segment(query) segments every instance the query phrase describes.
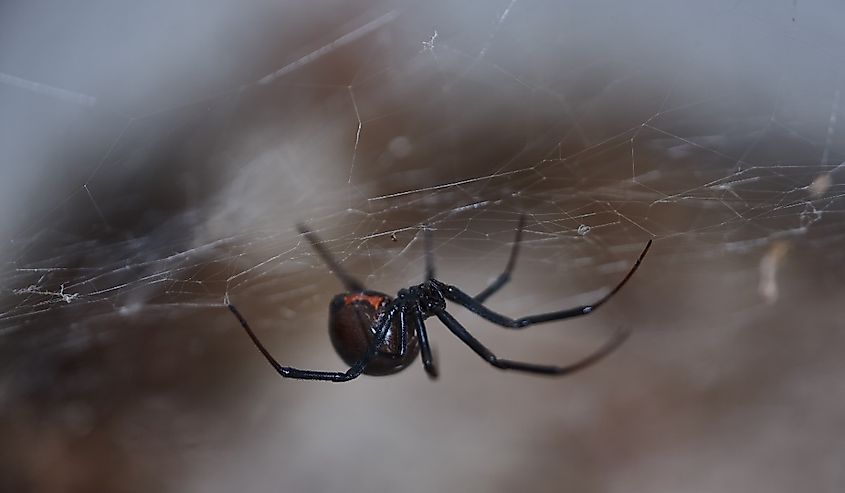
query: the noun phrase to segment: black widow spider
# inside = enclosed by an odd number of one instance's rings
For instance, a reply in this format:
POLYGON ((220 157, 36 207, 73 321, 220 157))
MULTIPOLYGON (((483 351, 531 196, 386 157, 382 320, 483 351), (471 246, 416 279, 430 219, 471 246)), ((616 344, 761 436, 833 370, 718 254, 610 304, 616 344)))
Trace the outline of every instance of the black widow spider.
POLYGON ((459 289, 435 279, 432 259, 430 229, 425 228, 426 266, 426 280, 421 284, 400 290, 395 299, 383 293, 368 290, 358 281, 345 272, 312 232, 303 224, 298 225, 299 230, 322 259, 346 287, 347 292, 334 296, 329 308, 329 330, 334 349, 351 368, 344 372, 304 370, 280 365, 259 340, 241 313, 227 301, 227 305, 259 350, 280 375, 287 378, 345 382, 364 374, 378 376, 396 373, 409 366, 421 351, 425 370, 430 378, 435 379, 438 373, 432 355, 424 320, 434 315, 456 336, 487 362, 498 368, 555 376, 563 376, 587 368, 618 348, 631 333, 626 329, 618 329, 611 339, 585 358, 566 366, 541 365, 499 358, 468 332, 446 309, 446 300, 459 304, 488 321, 509 329, 522 329, 530 325, 588 315, 615 295, 635 272, 652 244, 650 239, 631 269, 611 291, 592 304, 541 314, 512 319, 484 307, 484 301, 508 282, 516 261, 525 221, 524 215, 519 221, 514 242, 506 268, 489 286, 476 296, 470 296, 459 289))

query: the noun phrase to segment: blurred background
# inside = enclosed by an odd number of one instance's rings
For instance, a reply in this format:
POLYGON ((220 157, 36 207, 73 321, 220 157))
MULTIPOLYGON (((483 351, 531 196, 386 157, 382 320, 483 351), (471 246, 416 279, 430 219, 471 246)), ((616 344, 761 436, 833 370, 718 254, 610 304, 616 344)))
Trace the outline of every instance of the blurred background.
POLYGON ((521 0, 450 2, 364 1, 90 1, 74 4, 45 0, 0 4, 0 256, 0 491, 19 492, 319 492, 328 491, 745 492, 842 491, 845 486, 845 379, 843 309, 843 60, 845 6, 835 1, 573 1, 521 0), (418 363, 398 375, 334 384, 283 380, 266 364, 222 302, 229 296, 282 363, 313 369, 343 370, 327 335, 328 301, 343 288, 295 231, 298 220, 308 222, 347 269, 374 290, 391 293, 423 280, 422 224, 433 228, 439 280, 476 292, 502 271, 520 214, 529 218, 514 279, 487 305, 513 317, 592 302, 618 282, 649 238, 656 241, 644 264, 618 296, 591 316, 513 333, 454 307, 451 312, 500 356, 542 363, 570 363, 592 351, 621 325, 634 329, 633 339, 601 364, 563 380, 494 370, 431 318, 428 324, 442 378, 431 383, 418 363))

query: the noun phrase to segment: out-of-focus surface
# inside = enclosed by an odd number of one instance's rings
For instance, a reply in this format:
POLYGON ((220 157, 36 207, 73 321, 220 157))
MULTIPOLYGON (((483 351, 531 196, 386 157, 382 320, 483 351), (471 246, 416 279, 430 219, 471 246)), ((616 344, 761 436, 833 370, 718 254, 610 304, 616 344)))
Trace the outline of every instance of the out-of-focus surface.
POLYGON ((8 2, 0 6, 0 230, 4 234, 0 340, 0 491, 411 491, 841 491, 845 488, 843 318, 842 81, 845 7, 836 2, 424 2, 213 2, 91 2, 71 8, 63 2, 8 2), (618 281, 649 237, 657 241, 640 271, 618 296, 591 317, 514 332, 492 326, 456 307, 451 312, 501 356, 548 363, 573 361, 592 350, 619 325, 634 327, 635 335, 619 352, 589 371, 561 380, 493 370, 434 321, 428 322, 441 370, 440 381, 429 382, 419 364, 396 376, 333 384, 282 380, 268 367, 223 305, 225 295, 238 305, 281 362, 309 368, 340 369, 326 334, 328 301, 341 287, 296 233, 295 222, 307 221, 348 269, 372 288, 390 293, 423 279, 421 223, 434 229, 438 278, 475 292, 504 267, 520 213, 529 218, 514 281, 489 301, 490 308, 515 316, 590 302, 618 281))

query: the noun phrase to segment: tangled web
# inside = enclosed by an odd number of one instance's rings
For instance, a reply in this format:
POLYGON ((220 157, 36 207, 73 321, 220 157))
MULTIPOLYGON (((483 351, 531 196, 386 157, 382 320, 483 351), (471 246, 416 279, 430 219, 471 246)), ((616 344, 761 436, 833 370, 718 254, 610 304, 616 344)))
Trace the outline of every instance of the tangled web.
MULTIPOLYGON (((572 12, 515 1, 477 8, 448 20, 431 7, 375 8, 291 36, 283 48, 256 53, 245 63, 230 62, 213 77, 158 80, 155 95, 140 101, 71 90, 6 73, 0 75, 0 92, 31 99, 39 111, 73 117, 78 128, 67 170, 47 176, 21 199, 26 211, 14 227, 1 280, 4 293, 0 307, 0 336, 39 331, 48 315, 74 321, 60 342, 79 337, 86 320, 219 309, 225 298, 260 301, 277 316, 295 317, 302 303, 338 288, 294 228, 298 221, 308 222, 350 271, 387 292, 422 279, 421 226, 434 229, 442 277, 481 287, 504 264, 519 215, 529 217, 520 269, 542 273, 572 297, 589 296, 613 283, 648 238, 656 238, 663 265, 688 267, 725 258, 746 259, 739 273, 760 280, 755 303, 777 301, 777 268, 791 249, 815 252, 832 265, 842 265, 843 213, 840 58, 828 50, 829 40, 813 28, 813 15, 758 18, 750 5, 701 7, 695 14, 704 28, 680 34, 661 24, 633 23, 614 35, 593 32, 590 22, 572 12), (721 28, 736 37, 728 47, 719 38, 721 28), (677 44, 664 42, 671 31, 677 44)), ((521 300, 537 311, 561 303, 523 292, 521 300)), ((649 17, 646 6, 629 12, 636 20, 649 17)), ((49 160, 53 168, 63 166, 54 153, 49 160)))

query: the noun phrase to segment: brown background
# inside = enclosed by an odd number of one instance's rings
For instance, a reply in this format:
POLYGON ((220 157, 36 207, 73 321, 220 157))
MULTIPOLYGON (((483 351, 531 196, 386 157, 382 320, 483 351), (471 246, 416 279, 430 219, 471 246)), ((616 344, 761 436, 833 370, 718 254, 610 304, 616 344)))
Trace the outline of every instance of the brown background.
POLYGON ((60 1, 0 6, 0 75, 0 93, 3 159, 1 228, 5 235, 0 360, 0 491, 576 491, 840 491, 845 487, 843 429, 842 241, 840 92, 842 8, 793 3, 557 2, 439 3, 241 2, 238 7, 186 1, 154 3, 90 2, 71 11, 60 1), (310 368, 340 369, 326 334, 327 303, 340 286, 294 232, 297 220, 310 223, 349 270, 373 288, 391 293, 421 279, 423 267, 419 225, 429 223, 434 230, 439 278, 475 292, 504 266, 517 217, 528 215, 525 245, 512 284, 489 302, 492 308, 515 316, 588 302, 615 283, 650 236, 657 242, 642 268, 616 299, 590 317, 513 334, 456 309, 452 312, 500 355, 540 362, 569 362, 591 350, 618 325, 631 326, 636 334, 619 352, 585 373, 559 380, 502 372, 489 367, 432 319, 428 324, 443 376, 432 384, 418 365, 394 377, 361 379, 341 385, 280 380, 266 365, 222 305, 225 296, 236 302, 281 361, 310 368), (775 265, 776 296, 764 293, 769 265, 775 265), (265 84, 260 79, 279 70, 285 73, 265 84))

